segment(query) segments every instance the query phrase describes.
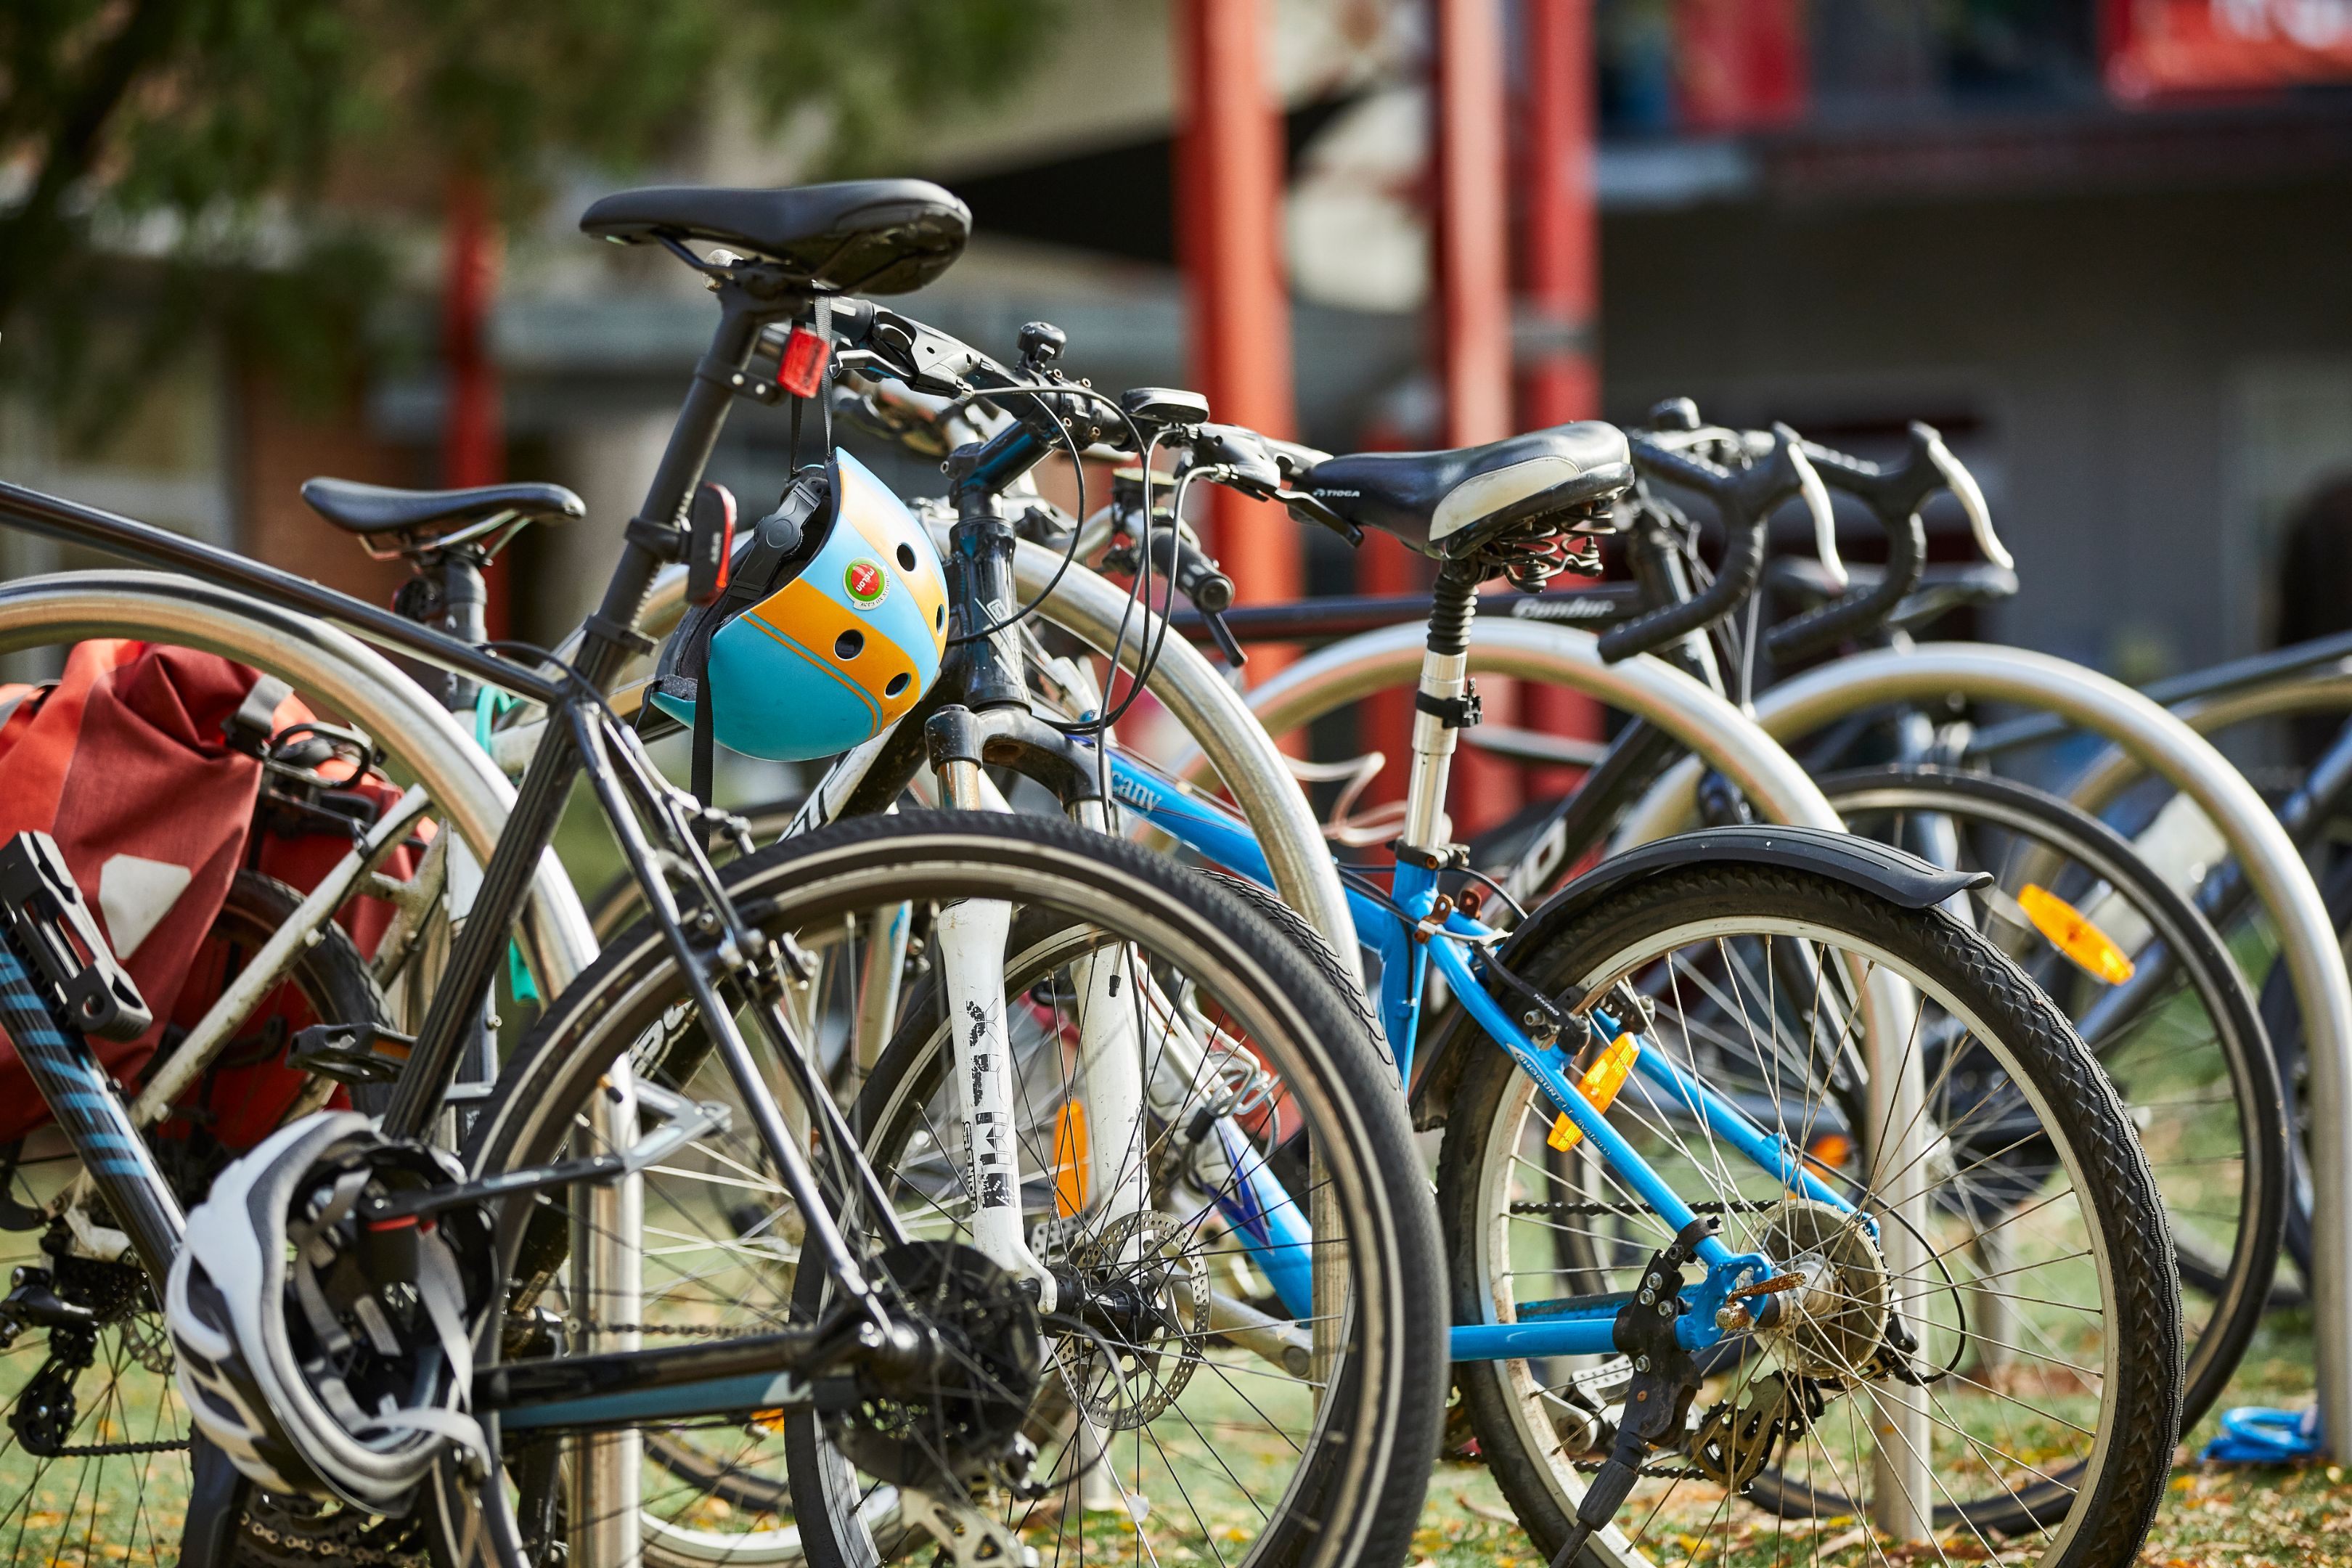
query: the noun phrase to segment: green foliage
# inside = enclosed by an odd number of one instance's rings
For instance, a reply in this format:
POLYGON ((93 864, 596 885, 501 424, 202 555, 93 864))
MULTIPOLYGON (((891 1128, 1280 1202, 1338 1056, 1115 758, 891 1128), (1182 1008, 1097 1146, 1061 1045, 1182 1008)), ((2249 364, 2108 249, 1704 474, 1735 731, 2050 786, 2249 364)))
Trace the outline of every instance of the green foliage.
POLYGON ((9 365, 62 375, 89 363, 90 312, 101 312, 133 364, 205 321, 231 330, 239 346, 325 374, 387 270, 363 255, 372 224, 432 216, 454 174, 478 178, 512 215, 530 211, 552 164, 572 158, 625 172, 691 143, 718 93, 749 103, 769 129, 813 113, 831 130, 822 159, 828 169, 871 168, 909 150, 932 113, 1008 83, 1058 15, 1061 0, 8 0, 0 6, 0 168, 19 172, 0 217, 0 318, 9 365), (35 321, 41 339, 35 360, 20 329, 35 321), (124 331, 132 296, 148 325, 124 331))

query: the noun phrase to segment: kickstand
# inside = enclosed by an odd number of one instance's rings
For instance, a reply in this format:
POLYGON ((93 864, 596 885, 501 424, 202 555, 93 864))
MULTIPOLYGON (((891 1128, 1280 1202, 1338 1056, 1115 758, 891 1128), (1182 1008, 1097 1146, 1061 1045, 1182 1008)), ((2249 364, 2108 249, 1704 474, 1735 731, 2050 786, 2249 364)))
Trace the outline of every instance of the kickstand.
POLYGON ((226 1453, 211 1444, 201 1433, 192 1433, 193 1485, 187 1510, 180 1559, 181 1568, 228 1568, 234 1560, 250 1484, 236 1468, 226 1453))

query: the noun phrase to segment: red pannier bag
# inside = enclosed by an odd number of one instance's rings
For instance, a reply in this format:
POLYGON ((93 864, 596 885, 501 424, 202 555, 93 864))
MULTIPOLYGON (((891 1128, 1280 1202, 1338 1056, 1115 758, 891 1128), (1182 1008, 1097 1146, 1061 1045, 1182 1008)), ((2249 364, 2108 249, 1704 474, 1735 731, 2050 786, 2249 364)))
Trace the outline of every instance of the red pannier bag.
MULTIPOLYGON (((120 638, 77 644, 58 681, 40 687, 0 687, 0 840, 30 828, 48 831, 158 1023, 131 1044, 89 1041, 103 1067, 132 1093, 166 1033, 193 1026, 218 994, 236 957, 209 940, 236 875, 247 865, 306 892, 351 847, 351 836, 255 831, 264 768, 234 740, 256 741, 313 717, 282 683, 219 656, 120 638)), ((277 1058, 242 1062, 234 1051, 190 1093, 199 1118, 232 1151, 259 1142, 292 1104, 305 1077, 277 1058)), ((50 1119, 11 1044, 0 1037, 0 1145, 19 1139, 50 1119)), ((354 899, 339 917, 367 952, 383 931, 390 908, 380 900, 354 899)), ((341 786, 383 805, 399 792, 373 773, 341 786)), ((263 1013, 302 1008, 300 996, 289 985, 263 1003, 263 1013)), ((382 868, 395 879, 414 874, 414 852, 402 848, 382 868)), ((363 1021, 307 1017, 284 1023, 363 1021)))

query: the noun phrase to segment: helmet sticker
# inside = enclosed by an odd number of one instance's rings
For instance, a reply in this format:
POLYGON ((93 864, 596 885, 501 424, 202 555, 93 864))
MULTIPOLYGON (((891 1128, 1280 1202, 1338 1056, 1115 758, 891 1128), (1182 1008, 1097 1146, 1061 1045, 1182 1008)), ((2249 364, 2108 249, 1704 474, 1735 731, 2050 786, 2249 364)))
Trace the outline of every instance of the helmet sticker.
POLYGON ((844 585, 853 605, 859 610, 870 610, 879 605, 887 595, 887 579, 880 564, 871 559, 860 558, 850 563, 844 572, 844 585))

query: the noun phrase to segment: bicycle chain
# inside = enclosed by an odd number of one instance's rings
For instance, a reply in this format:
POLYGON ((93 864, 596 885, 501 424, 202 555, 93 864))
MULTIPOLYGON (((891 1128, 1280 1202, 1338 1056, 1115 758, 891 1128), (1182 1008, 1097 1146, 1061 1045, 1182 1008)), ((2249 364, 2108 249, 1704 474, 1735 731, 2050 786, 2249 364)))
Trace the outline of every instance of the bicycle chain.
POLYGON ((40 1455, 45 1458, 130 1457, 149 1454, 184 1451, 190 1447, 189 1440, 183 1439, 95 1445, 64 1446, 40 1455))
POLYGON ((631 1323, 593 1323, 572 1319, 565 1325, 575 1331, 589 1333, 631 1333, 657 1336, 713 1338, 751 1337, 776 1331, 774 1325, 735 1327, 718 1325, 659 1325, 631 1323))

